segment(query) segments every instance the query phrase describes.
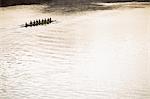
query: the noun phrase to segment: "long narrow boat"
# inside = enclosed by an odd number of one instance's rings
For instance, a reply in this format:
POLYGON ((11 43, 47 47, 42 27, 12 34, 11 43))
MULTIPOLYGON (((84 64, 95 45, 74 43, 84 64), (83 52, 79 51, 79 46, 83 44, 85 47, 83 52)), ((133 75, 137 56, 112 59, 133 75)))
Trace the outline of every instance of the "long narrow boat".
POLYGON ((45 25, 53 23, 51 22, 56 22, 56 20, 53 20, 50 18, 45 19, 47 18, 43 19, 40 19, 28 22, 27 24, 27 22, 24 24, 20 26, 23 27, 30 27, 34 26, 45 25))

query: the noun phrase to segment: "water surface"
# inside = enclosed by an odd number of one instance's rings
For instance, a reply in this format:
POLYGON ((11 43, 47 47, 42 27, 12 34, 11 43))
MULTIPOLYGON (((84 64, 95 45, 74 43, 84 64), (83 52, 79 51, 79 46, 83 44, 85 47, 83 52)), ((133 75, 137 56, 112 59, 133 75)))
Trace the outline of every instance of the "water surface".
POLYGON ((61 10, 54 8, 47 10, 49 7, 42 5, 12 6, 12 7, 0 8, 0 22, 1 20, 0 29, 0 99, 150 99, 150 71, 149 64, 150 60, 148 55, 149 51, 150 15, 150 5, 134 4, 104 4, 107 6, 120 6, 118 8, 103 10, 93 10, 81 11, 71 10, 74 11, 70 13, 68 11, 64 12, 61 10), (20 27, 20 25, 30 20, 46 18, 51 17, 57 20, 57 22, 52 24, 40 26, 25 28, 20 27))

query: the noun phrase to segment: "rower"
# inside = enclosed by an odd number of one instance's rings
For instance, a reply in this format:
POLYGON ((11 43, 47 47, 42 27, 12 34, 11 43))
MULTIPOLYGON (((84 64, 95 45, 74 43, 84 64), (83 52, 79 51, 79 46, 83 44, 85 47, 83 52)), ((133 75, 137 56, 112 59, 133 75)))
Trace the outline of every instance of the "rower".
POLYGON ((48 23, 47 22, 46 17, 44 20, 44 24, 48 23))
POLYGON ((38 23, 40 26, 41 22, 39 18, 38 22, 39 21, 38 23))
POLYGON ((47 20, 47 24, 51 23, 50 22, 49 17, 47 20))
POLYGON ((44 24, 44 20, 42 18, 42 24, 41 22, 42 26, 44 24))
POLYGON ((49 18, 51 24, 52 21, 51 18, 49 18))
POLYGON ((39 23, 37 19, 36 21, 36 25, 40 24, 39 23))
POLYGON ((28 25, 26 21, 25 26, 26 28, 28 25))
POLYGON ((32 26, 33 23, 32 22, 31 20, 29 25, 32 26))
POLYGON ((33 24, 34 27, 36 23, 34 19, 33 24))

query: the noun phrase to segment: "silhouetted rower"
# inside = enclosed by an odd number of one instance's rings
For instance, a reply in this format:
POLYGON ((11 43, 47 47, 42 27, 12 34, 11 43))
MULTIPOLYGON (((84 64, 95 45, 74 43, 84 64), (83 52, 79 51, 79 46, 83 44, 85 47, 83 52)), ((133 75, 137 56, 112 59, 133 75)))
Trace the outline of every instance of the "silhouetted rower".
POLYGON ((48 23, 45 21, 47 21, 45 17, 44 22, 44 24, 48 23))
POLYGON ((52 21, 51 18, 49 18, 51 24, 52 21))
POLYGON ((40 26, 41 22, 39 18, 38 22, 39 21, 38 23, 40 26))
POLYGON ((25 27, 29 26, 27 25, 29 24, 25 23, 25 27))
POLYGON ((29 25, 32 26, 33 23, 32 22, 31 20, 29 25))
POLYGON ((47 19, 47 23, 49 23, 49 19, 47 19))
POLYGON ((47 21, 49 22, 50 21, 48 17, 47 21))
POLYGON ((42 18, 42 26, 44 24, 44 20, 42 18))
POLYGON ((33 24, 34 27, 36 23, 34 19, 33 24))
POLYGON ((40 24, 39 23, 37 19, 36 21, 36 25, 40 24))

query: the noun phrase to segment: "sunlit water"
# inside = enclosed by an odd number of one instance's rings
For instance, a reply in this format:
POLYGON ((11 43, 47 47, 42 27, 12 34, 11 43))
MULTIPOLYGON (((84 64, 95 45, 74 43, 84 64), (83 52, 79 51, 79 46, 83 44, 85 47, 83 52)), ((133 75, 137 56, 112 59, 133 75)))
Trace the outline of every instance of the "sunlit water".
POLYGON ((28 6, 18 6, 14 7, 0 8, 0 80, 0 99, 150 99, 150 62, 148 54, 149 52, 150 26, 150 7, 140 8, 124 8, 109 10, 105 10, 78 12, 67 14, 60 14, 41 11, 45 6, 33 5, 28 6), (49 25, 40 26, 25 28, 20 27, 20 25, 30 20, 46 18, 51 17, 57 20, 57 22, 49 25))

